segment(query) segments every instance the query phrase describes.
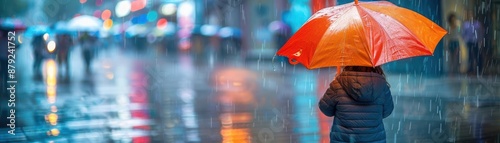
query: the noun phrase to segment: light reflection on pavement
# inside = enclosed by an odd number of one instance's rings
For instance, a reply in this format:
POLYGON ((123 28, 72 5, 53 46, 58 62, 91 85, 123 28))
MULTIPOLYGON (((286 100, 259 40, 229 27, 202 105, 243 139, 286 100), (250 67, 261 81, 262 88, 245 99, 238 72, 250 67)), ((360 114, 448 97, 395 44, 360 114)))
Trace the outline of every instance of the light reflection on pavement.
MULTIPOLYGON (((57 142, 328 142, 332 119, 325 116, 318 112, 317 103, 333 78, 335 69, 325 69, 310 71, 300 67, 289 66, 283 67, 280 62, 264 61, 237 61, 236 58, 220 59, 213 65, 207 64, 187 53, 163 56, 152 54, 139 55, 121 51, 118 47, 101 54, 93 64, 93 70, 90 75, 78 70, 83 66, 77 47, 71 57, 72 67, 69 78, 62 77, 57 64, 51 59, 44 61, 43 76, 41 80, 32 78, 30 58, 21 59, 19 67, 26 68, 20 75, 18 99, 18 112, 16 136, 0 134, 0 141, 57 142)), ((498 96, 500 84, 495 77, 484 77, 480 79, 469 77, 426 77, 419 74, 389 74, 388 76, 396 107, 394 113, 385 120, 388 142, 475 142, 500 140, 500 101, 498 96)), ((23 48, 19 53, 31 53, 30 48, 23 48)), ((1 131, 7 130, 2 127, 1 131)))

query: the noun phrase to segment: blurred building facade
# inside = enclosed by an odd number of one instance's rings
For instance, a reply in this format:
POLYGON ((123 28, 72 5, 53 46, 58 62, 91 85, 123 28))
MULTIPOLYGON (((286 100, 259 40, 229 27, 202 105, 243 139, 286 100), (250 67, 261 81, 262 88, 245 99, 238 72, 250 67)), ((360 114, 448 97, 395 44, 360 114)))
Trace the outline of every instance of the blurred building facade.
MULTIPOLYGON (((68 20, 77 15, 93 15, 100 18, 103 11, 111 10, 112 27, 122 27, 116 29, 124 29, 130 25, 143 24, 154 28, 161 19, 176 24, 178 32, 186 31, 190 32, 203 25, 215 25, 220 29, 224 27, 229 27, 239 31, 237 47, 242 50, 242 55, 260 54, 262 58, 272 58, 275 52, 286 40, 290 36, 301 27, 304 22, 315 12, 325 7, 349 3, 354 0, 276 0, 272 1, 264 0, 126 0, 130 6, 130 10, 124 15, 120 15, 118 5, 124 1, 116 0, 106 1, 98 0, 82 0, 76 3, 80 5, 77 9, 76 14, 70 13, 66 14, 63 8, 72 7, 73 3, 45 2, 30 3, 30 11, 25 14, 26 24, 53 24, 58 21, 50 20, 51 14, 61 20, 68 20), (185 13, 190 13, 187 24, 185 18, 178 18, 185 13), (283 27, 287 30, 272 31, 283 27), (281 23, 281 27, 276 28, 277 23, 281 23), (187 3, 188 7, 181 7, 187 3)), ((494 69, 500 56, 500 31, 500 0, 471 0, 461 1, 451 0, 429 1, 415 1, 387 0, 397 5, 410 9, 419 13, 432 20, 443 27, 447 27, 446 16, 453 11, 463 20, 465 11, 473 11, 475 16, 485 27, 484 49, 490 51, 484 56, 486 66, 494 69)), ((386 69, 395 72, 409 72, 422 73, 428 75, 440 75, 444 72, 446 56, 443 41, 436 48, 434 56, 408 59, 384 65, 386 69)), ((201 43, 212 42, 212 46, 216 48, 226 46, 216 34, 209 37, 204 37, 212 40, 201 40, 201 43)), ((190 41, 190 35, 178 34, 178 41, 190 41)), ((183 42, 178 42, 171 45, 183 44, 183 42)), ((186 46, 196 46, 194 43, 186 46)), ((361 0, 365 1, 378 1, 376 0, 361 0)), ((201 46, 210 44, 197 44, 201 46)), ((202 53, 208 51, 198 50, 202 53)))

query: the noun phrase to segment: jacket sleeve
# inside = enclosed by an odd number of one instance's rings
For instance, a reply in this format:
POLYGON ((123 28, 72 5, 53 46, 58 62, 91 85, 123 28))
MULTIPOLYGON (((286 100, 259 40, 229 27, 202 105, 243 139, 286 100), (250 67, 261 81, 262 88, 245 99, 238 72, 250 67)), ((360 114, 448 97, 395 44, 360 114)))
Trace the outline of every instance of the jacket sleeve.
POLYGON ((383 107, 383 118, 385 118, 389 116, 392 112, 394 108, 394 106, 392 96, 390 90, 388 89, 384 96, 385 96, 385 99, 383 107))
POLYGON ((323 96, 319 102, 319 107, 322 113, 329 117, 334 116, 336 111, 336 106, 337 102, 335 101, 334 100, 335 92, 330 88, 328 88, 323 96))

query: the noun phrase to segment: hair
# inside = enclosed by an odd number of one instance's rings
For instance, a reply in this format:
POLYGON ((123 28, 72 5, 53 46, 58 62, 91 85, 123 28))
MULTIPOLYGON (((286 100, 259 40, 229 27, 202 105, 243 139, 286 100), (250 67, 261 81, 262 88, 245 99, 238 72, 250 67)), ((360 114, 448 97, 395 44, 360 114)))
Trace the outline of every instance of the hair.
POLYGON ((450 13, 447 18, 447 22, 451 25, 455 22, 453 20, 457 18, 455 14, 454 13, 450 13))
POLYGON ((346 66, 344 69, 344 71, 348 71, 365 72, 370 72, 377 73, 385 77, 385 74, 383 70, 380 66, 372 67, 356 66, 346 66))

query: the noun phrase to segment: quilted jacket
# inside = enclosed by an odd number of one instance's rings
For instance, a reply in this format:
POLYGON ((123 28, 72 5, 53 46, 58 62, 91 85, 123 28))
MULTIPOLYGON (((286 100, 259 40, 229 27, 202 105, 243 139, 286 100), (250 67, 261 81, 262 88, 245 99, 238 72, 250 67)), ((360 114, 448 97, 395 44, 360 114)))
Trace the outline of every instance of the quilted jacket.
POLYGON ((389 85, 384 76, 373 72, 364 72, 344 71, 332 82, 322 98, 319 102, 319 107, 323 114, 330 117, 335 116, 331 130, 330 137, 331 142, 359 142, 382 143, 386 142, 386 135, 382 119, 388 117, 392 112, 394 107, 389 85))

